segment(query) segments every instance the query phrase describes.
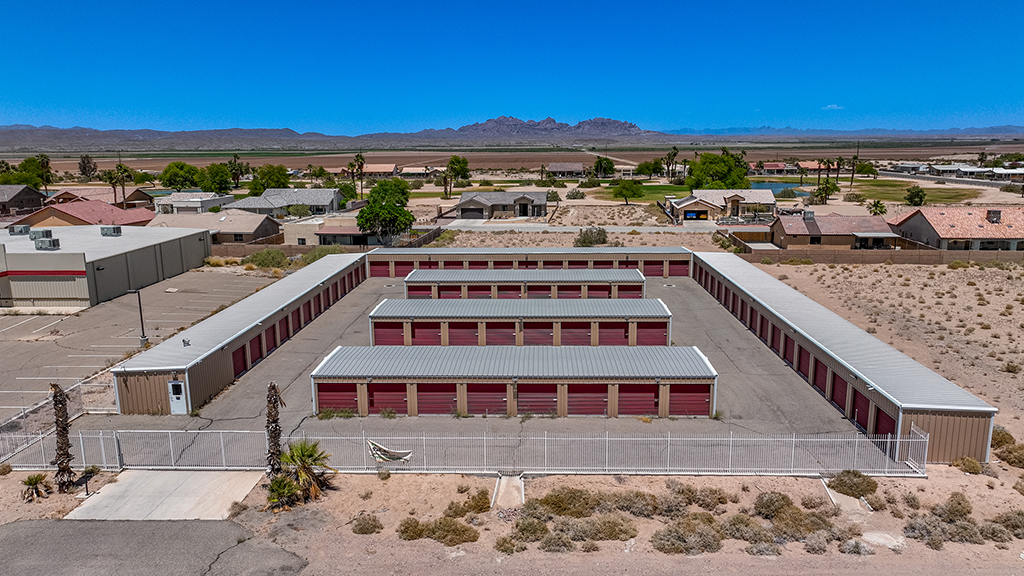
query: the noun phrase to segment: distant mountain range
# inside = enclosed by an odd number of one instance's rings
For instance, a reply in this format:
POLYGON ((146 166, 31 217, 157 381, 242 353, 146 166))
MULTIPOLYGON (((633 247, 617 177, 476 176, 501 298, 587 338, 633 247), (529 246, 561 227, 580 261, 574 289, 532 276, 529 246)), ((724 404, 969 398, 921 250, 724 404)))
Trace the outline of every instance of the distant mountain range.
POLYGON ((755 128, 644 130, 632 123, 604 118, 595 118, 572 125, 549 118, 537 121, 503 116, 453 129, 429 129, 411 133, 379 133, 356 136, 336 136, 313 132, 299 133, 290 129, 230 129, 183 131, 137 130, 100 130, 81 127, 63 128, 19 124, 0 127, 0 152, 15 152, 154 151, 293 150, 396 149, 423 146, 580 146, 661 144, 724 141, 741 138, 745 141, 789 141, 852 138, 946 138, 1019 137, 1024 136, 1024 126, 1009 126, 921 131, 877 129, 847 131, 761 127, 755 128))

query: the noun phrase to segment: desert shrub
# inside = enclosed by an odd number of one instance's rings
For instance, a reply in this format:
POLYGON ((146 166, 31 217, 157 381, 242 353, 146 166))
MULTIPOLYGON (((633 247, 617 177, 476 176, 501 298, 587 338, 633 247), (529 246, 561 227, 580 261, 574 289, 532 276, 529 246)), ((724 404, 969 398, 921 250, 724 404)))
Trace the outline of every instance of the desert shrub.
POLYGON ((843 542, 839 545, 839 551, 844 554, 857 555, 871 555, 875 554, 874 549, 868 545, 856 540, 851 539, 843 542))
POLYGON ((550 185, 555 188, 567 188, 567 184, 565 182, 557 180, 556 180, 548 182, 550 185))
POLYGON ((778 512, 787 507, 792 507, 793 503, 789 496, 778 492, 769 491, 758 494, 754 504, 754 509, 757 514, 763 518, 771 520, 778 512))
POLYGON ((726 492, 719 488, 705 487, 698 490, 695 496, 693 503, 706 510, 713 510, 719 505, 725 505, 728 501, 728 496, 726 492))
POLYGON ((1019 468, 1024 468, 1024 444, 1013 444, 1015 445, 1005 446, 997 452, 997 456, 1007 464, 1019 468))
POLYGON ((877 494, 869 494, 864 497, 865 502, 869 505, 872 510, 879 511, 885 510, 887 506, 887 502, 884 498, 877 494))
POLYGON ((390 471, 385 468, 378 471, 377 475, 380 480, 385 481, 389 479, 391 475, 390 471))
POLYGON ((856 498, 860 498, 869 494, 874 493, 877 489, 877 482, 871 478, 856 470, 844 470, 828 482, 828 487, 833 490, 839 493, 856 498))
POLYGON ((866 198, 864 194, 856 193, 848 193, 843 196, 843 202, 861 203, 865 202, 866 198))
POLYGON ((688 511, 690 500, 684 495, 670 492, 666 494, 661 494, 657 496, 657 503, 658 507, 657 514, 671 518, 677 517, 686 514, 688 511))
POLYGON ((212 256, 204 258, 204 265, 212 267, 221 267, 225 265, 225 261, 221 258, 212 256))
POLYGON ((1010 193, 1015 194, 1020 194, 1024 195, 1024 188, 1020 185, 1014 184, 1010 183, 1012 184, 1007 184, 999 188, 1001 191, 1010 193))
POLYGON ((801 540, 812 532, 831 527, 831 523, 816 515, 815 520, 798 507, 791 505, 782 508, 776 512, 772 521, 772 532, 778 541, 788 542, 801 540))
POLYGON ((806 509, 815 509, 819 508, 825 504, 825 498, 820 496, 815 496, 804 496, 801 500, 801 506, 806 509))
POLYGON ((600 181, 596 178, 592 177, 588 177, 588 178, 579 182, 579 187, 582 188, 587 188, 587 189, 600 187, 600 181))
POLYGON ((767 542, 769 543, 763 543, 751 544, 744 549, 745 552, 751 555, 758 556, 777 556, 781 555, 781 548, 774 543, 767 542))
POLYGON ((465 505, 465 503, 451 501, 441 515, 448 518, 462 518, 467 512, 465 505))
POLYGON ((600 550, 599 545, 595 542, 589 540, 584 542, 580 546, 580 550, 585 553, 596 552, 600 550))
POLYGON ((856 524, 849 523, 851 524, 839 525, 835 525, 827 531, 832 541, 844 541, 853 538, 860 537, 862 534, 861 528, 856 524))
POLYGON ((484 513, 489 511, 491 507, 489 491, 485 488, 480 488, 466 503, 467 512, 478 513, 484 513))
POLYGON ((494 549, 505 554, 510 555, 527 549, 525 545, 519 543, 507 536, 503 536, 496 539, 494 549))
POLYGON ((623 515, 616 513, 612 513, 593 518, 586 518, 582 519, 567 517, 558 518, 553 527, 554 531, 566 534, 572 541, 599 540, 619 540, 624 541, 636 536, 638 532, 632 521, 623 515))
POLYGON ((949 497, 945 503, 934 506, 931 511, 933 515, 948 523, 963 521, 967 520, 970 516, 972 512, 972 506, 967 498, 963 493, 957 492, 953 492, 949 497))
POLYGON ((776 199, 795 199, 797 196, 795 188, 786 188, 775 194, 776 199))
POLYGON ((560 202, 562 199, 558 192, 555 190, 548 190, 546 200, 548 202, 560 202))
POLYGON ((452 183, 452 188, 467 188, 472 186, 471 181, 467 180, 457 180, 452 183))
POLYGON ((454 546, 465 543, 474 542, 479 538, 479 532, 474 528, 451 518, 442 517, 430 523, 426 532, 426 536, 447 546, 454 546))
POLYGON ((322 245, 314 248, 309 252, 301 256, 301 260, 303 264, 308 265, 328 255, 345 253, 344 247, 339 245, 322 245))
POLYGON ((954 260, 947 265, 947 268, 954 270, 964 268, 970 268, 969 264, 966 263, 960 260, 954 260))
POLYGON ((659 503, 656 495, 646 492, 633 490, 618 494, 608 496, 609 500, 613 503, 615 509, 640 517, 651 517, 659 512, 659 503))
POLYGON ((952 462, 951 465, 968 474, 981 474, 982 470, 982 466, 976 459, 969 457, 964 457, 952 462))
POLYGON ((424 537, 429 527, 429 523, 422 523, 414 518, 405 518, 400 522, 396 531, 402 540, 416 540, 424 537))
POLYGON ((358 516, 353 522, 352 527, 353 533, 362 535, 378 533, 383 530, 383 525, 377 517, 378 516, 370 514, 358 516))
MULTIPOLYGON (((569 192, 566 196, 567 199, 574 200, 578 200, 585 199, 586 195, 584 191, 578 188, 569 192)), ((591 187, 590 185, 585 187, 591 187)), ((596 185, 592 187, 597 187, 596 185)))
POLYGON ((1013 540, 1013 534, 1005 527, 1003 525, 992 522, 984 522, 979 528, 979 533, 983 539, 995 542, 1009 542, 1013 540))
POLYGON ((538 545, 539 549, 546 552, 559 553, 570 552, 576 549, 576 545, 566 534, 558 532, 554 532, 548 534, 541 539, 538 545))
POLYGON ((825 518, 832 518, 840 516, 842 512, 841 508, 837 505, 830 504, 822 507, 816 510, 815 513, 820 515, 825 518))
POLYGON ((470 488, 471 487, 467 484, 459 484, 457 487, 457 493, 461 494, 465 494, 469 492, 470 488))
POLYGON ((971 518, 970 521, 958 521, 949 525, 947 529, 947 539, 952 542, 978 544, 983 544, 984 540, 976 523, 971 518))
POLYGON ((918 510, 921 506, 920 501, 917 495, 913 493, 905 493, 903 496, 903 503, 909 508, 913 510, 918 510))
MULTIPOLYGON (((1024 476, 1020 477, 1015 483, 1012 488, 1024 496, 1024 476)), ((2 475, 2 470, 0 470, 0 475, 2 475)))
POLYGON ((1024 539, 1024 511, 1016 509, 998 514, 991 522, 1001 525, 1011 532, 1017 539, 1024 539))
POLYGON ((551 521, 555 516, 535 498, 528 498, 520 509, 519 516, 521 518, 531 518, 540 520, 543 522, 551 521))
POLYGON ((927 514, 923 514, 912 518, 904 525, 904 535, 909 538, 923 541, 928 547, 937 550, 942 549, 942 545, 948 538, 947 528, 944 522, 938 517, 927 514))
POLYGON ((421 180, 412 180, 408 182, 410 190, 416 190, 424 188, 424 182, 421 180))
POLYGON ((265 249, 261 251, 246 257, 240 262, 244 265, 249 264, 262 268, 286 268, 291 264, 284 252, 278 249, 265 249))
POLYGON ((818 531, 808 535, 804 541, 805 547, 805 551, 811 554, 824 554, 827 550, 827 546, 830 540, 829 535, 827 531, 818 531))
MULTIPOLYGON (((1021 365, 1011 362, 1005 362, 1000 368, 1001 371, 1012 374, 1017 374, 1021 372, 1021 365)), ((998 337, 995 333, 992 337, 998 337)))
POLYGON ((0 464, 0 476, 6 476, 12 472, 12 466, 8 463, 0 464))
POLYGON ((596 227, 592 227, 581 230, 574 242, 574 247, 592 247, 601 244, 605 244, 607 241, 607 233, 604 228, 596 227))
POLYGON ((512 538, 520 542, 532 542, 539 541, 550 532, 545 522, 536 518, 518 518, 513 525, 512 538))
POLYGON ((713 527, 706 524, 682 520, 674 523, 654 533, 651 540, 654 548, 659 551, 668 554, 684 554, 691 555, 716 552, 721 549, 721 535, 713 527))
POLYGON ((768 265, 772 264, 774 262, 768 257, 763 257, 760 262, 761 264, 768 265))
POLYGON ((587 490, 569 487, 556 488, 538 500, 539 504, 555 515, 581 518, 591 516, 601 501, 599 495, 587 490))
POLYGON ((755 519, 746 514, 739 513, 731 516, 721 525, 722 532, 726 538, 745 541, 752 544, 768 542, 773 541, 773 537, 770 532, 766 529, 755 519))

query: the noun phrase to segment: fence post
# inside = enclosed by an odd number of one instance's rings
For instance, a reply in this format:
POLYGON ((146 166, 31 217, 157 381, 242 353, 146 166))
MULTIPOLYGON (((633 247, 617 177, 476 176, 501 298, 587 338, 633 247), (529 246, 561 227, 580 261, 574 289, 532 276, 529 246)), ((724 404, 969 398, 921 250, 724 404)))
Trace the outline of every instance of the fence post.
POLYGON ((544 443, 544 469, 546 474, 548 468, 548 444, 547 440, 548 434, 545 430, 544 443))
POLYGON ((733 445, 733 432, 730 431, 729 442, 729 450, 728 467, 728 471, 731 475, 732 471, 732 467, 733 445))
POLYGON ((483 471, 487 471, 487 436, 486 431, 483 440, 483 471))
POLYGON ((427 467, 427 461, 426 456, 427 454, 426 449, 426 445, 425 432, 422 433, 423 456, 423 470, 426 471, 427 467))
POLYGON ((223 431, 220 431, 219 434, 220 443, 222 454, 222 467, 227 470, 226 459, 226 455, 224 443, 223 431))
POLYGON ((120 436, 118 431, 114 431, 114 435, 116 455, 118 463, 118 469, 123 470, 125 466, 125 460, 123 455, 122 444, 121 446, 120 436))
POLYGON ((667 438, 667 442, 666 467, 666 473, 670 470, 671 446, 671 433, 669 430, 667 438))
POLYGON ((795 466, 795 457, 796 439, 796 435, 794 432, 792 439, 792 446, 791 463, 790 472, 791 476, 794 472, 795 466))
POLYGON ((361 444, 361 450, 363 454, 364 466, 364 470, 368 469, 367 468, 367 445, 365 437, 365 431, 361 430, 362 441, 361 444))
POLYGON ((82 456, 82 463, 83 467, 87 466, 86 456, 85 453, 83 436, 81 431, 79 431, 80 448, 80 452, 82 456))
POLYGON ((605 465, 604 467, 606 473, 609 467, 609 434, 606 429, 606 440, 605 461, 605 465))
POLYGON ((172 432, 168 430, 168 436, 170 456, 170 463, 172 468, 176 467, 175 466, 175 459, 174 455, 173 446, 172 432))
POLYGON ((45 470, 46 462, 45 449, 43 444, 44 436, 42 433, 39 433, 39 437, 38 440, 40 448, 41 454, 41 459, 40 464, 45 470))
POLYGON ((892 435, 887 433, 886 444, 886 452, 885 471, 887 475, 888 473, 889 463, 891 451, 891 441, 892 435))
POLYGON ((857 471, 857 454, 860 441, 860 437, 854 437, 854 450, 853 465, 852 469, 857 471))
POLYGON ((106 469, 108 468, 107 463, 105 451, 105 444, 104 439, 103 432, 104 431, 100 430, 99 442, 102 462, 103 468, 106 469))

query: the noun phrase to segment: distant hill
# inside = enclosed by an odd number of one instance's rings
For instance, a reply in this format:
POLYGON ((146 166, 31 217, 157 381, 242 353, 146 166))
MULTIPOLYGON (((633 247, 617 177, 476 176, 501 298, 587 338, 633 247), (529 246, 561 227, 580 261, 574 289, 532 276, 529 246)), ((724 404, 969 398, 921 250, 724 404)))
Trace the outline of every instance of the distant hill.
POLYGON ((662 133, 681 135, 748 136, 778 136, 815 138, 826 137, 880 137, 887 138, 902 137, 919 138, 981 136, 1017 136, 1024 135, 1024 126, 1005 125, 981 128, 951 128, 947 129, 915 130, 870 129, 846 130, 805 129, 764 127, 736 127, 720 129, 704 129, 686 128, 666 130, 662 133))

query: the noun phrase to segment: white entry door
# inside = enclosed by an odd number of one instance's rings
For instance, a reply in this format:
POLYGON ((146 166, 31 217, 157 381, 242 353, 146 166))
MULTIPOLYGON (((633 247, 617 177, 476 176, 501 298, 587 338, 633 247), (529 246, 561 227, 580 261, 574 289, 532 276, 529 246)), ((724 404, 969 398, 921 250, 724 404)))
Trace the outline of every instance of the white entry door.
POLYGON ((188 413, 187 406, 187 402, 184 393, 184 381, 168 381, 168 388, 170 400, 170 413, 173 415, 183 415, 188 413))

